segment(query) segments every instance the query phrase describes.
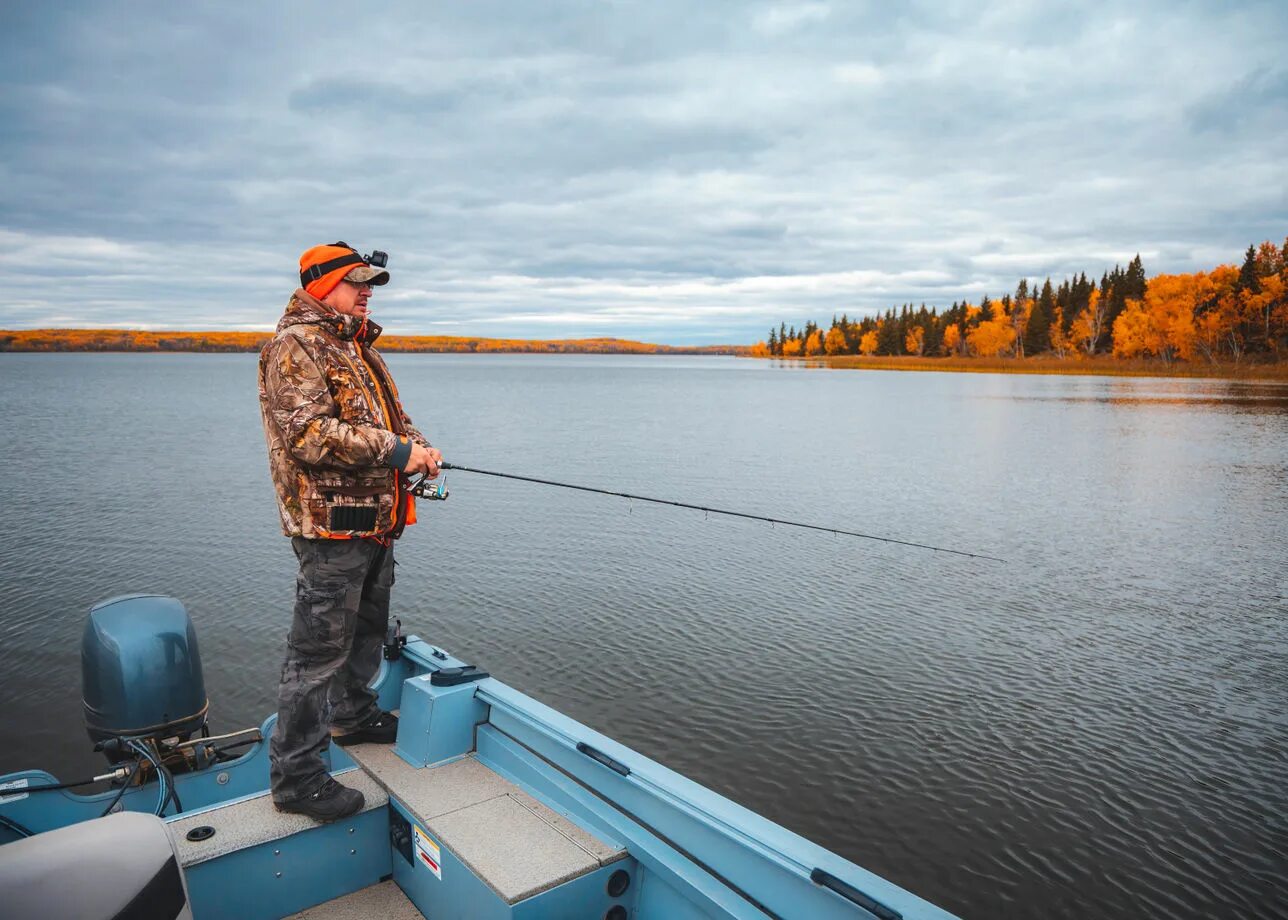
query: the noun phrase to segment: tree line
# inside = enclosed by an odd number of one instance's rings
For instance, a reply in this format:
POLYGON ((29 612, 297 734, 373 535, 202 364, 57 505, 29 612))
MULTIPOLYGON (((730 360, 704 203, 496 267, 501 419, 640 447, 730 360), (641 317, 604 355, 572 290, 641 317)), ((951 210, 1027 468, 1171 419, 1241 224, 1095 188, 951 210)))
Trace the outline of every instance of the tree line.
POLYGON ((1014 291, 996 300, 984 295, 977 303, 955 302, 945 310, 909 305, 853 320, 846 315, 834 316, 827 330, 810 321, 799 330, 782 323, 751 350, 758 357, 805 357, 840 355, 1002 357, 1022 358, 1044 355, 1062 359, 1108 354, 1118 358, 1155 358, 1164 361, 1241 361, 1246 355, 1274 362, 1288 355, 1288 241, 1279 246, 1270 241, 1248 247, 1242 266, 1221 265, 1208 272, 1147 276, 1139 254, 1124 268, 1116 265, 1096 282, 1083 273, 1054 285, 1049 277, 1041 285, 1022 278, 1014 291))
MULTIPOLYGON (((258 352, 271 337, 272 333, 234 331, 212 332, 148 331, 121 329, 37 329, 33 330, 0 330, 0 352, 258 352)), ((702 346, 670 346, 612 338, 553 340, 528 340, 454 336, 414 336, 382 335, 377 348, 384 352, 445 353, 485 353, 508 352, 536 353, 645 354, 747 354, 749 347, 732 345, 702 346)))

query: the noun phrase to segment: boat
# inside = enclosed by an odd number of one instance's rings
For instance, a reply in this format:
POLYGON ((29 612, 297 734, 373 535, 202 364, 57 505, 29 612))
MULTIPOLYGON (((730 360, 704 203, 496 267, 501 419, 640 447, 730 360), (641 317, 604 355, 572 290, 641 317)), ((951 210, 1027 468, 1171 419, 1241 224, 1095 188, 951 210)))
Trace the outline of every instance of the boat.
POLYGON ((365 794, 361 812, 328 825, 274 809, 269 791, 268 742, 276 716, 254 729, 211 736, 196 631, 181 601, 158 595, 128 595, 95 604, 87 616, 82 648, 82 683, 87 731, 110 768, 92 781, 63 784, 49 772, 32 768, 0 777, 0 914, 13 918, 239 918, 477 918, 481 920, 699 920, 705 918, 948 920, 950 913, 577 722, 394 624, 374 686, 382 708, 400 713, 395 743, 328 747, 331 774, 365 794), (99 792, 76 792, 94 781, 99 792))

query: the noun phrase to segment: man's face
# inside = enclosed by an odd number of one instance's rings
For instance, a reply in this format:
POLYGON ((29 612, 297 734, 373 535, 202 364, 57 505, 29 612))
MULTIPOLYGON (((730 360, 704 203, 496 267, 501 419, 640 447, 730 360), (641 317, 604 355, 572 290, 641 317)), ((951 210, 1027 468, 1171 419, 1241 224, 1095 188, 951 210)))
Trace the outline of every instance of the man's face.
POLYGON ((340 313, 360 317, 366 317, 369 313, 367 303, 372 291, 372 286, 368 284, 342 280, 322 301, 340 313))

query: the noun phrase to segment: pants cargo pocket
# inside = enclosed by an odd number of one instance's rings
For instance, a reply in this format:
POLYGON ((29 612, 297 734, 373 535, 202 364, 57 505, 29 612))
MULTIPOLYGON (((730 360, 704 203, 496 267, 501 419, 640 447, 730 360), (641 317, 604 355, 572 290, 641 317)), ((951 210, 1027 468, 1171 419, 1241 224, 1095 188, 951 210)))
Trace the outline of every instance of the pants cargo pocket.
POLYGON ((329 657, 346 653, 351 643, 355 610, 347 600, 352 587, 345 582, 298 584, 296 602, 290 641, 300 651, 312 657, 329 657))

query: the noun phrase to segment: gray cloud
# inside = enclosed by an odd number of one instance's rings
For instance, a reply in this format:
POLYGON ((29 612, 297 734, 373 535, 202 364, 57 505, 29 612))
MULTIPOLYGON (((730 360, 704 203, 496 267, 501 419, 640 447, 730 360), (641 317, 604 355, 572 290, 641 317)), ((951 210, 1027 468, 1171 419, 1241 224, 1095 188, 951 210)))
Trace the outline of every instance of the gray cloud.
POLYGON ((818 2, 473 4, 387 6, 364 18, 352 6, 309 4, 307 21, 291 9, 150 5, 14 8, 0 33, 0 284, 0 326, 113 325, 190 328, 270 327, 289 293, 299 251, 338 238, 393 253, 394 283, 376 296, 377 315, 391 331, 557 336, 614 334, 670 342, 754 341, 771 325, 923 301, 936 304, 1010 290, 1020 276, 1096 273, 1141 251, 1149 271, 1188 270, 1236 259, 1248 242, 1288 234, 1288 197, 1280 152, 1288 147, 1288 68, 1281 62, 1288 24, 1279 4, 1112 5, 923 3, 893 7, 818 2))

